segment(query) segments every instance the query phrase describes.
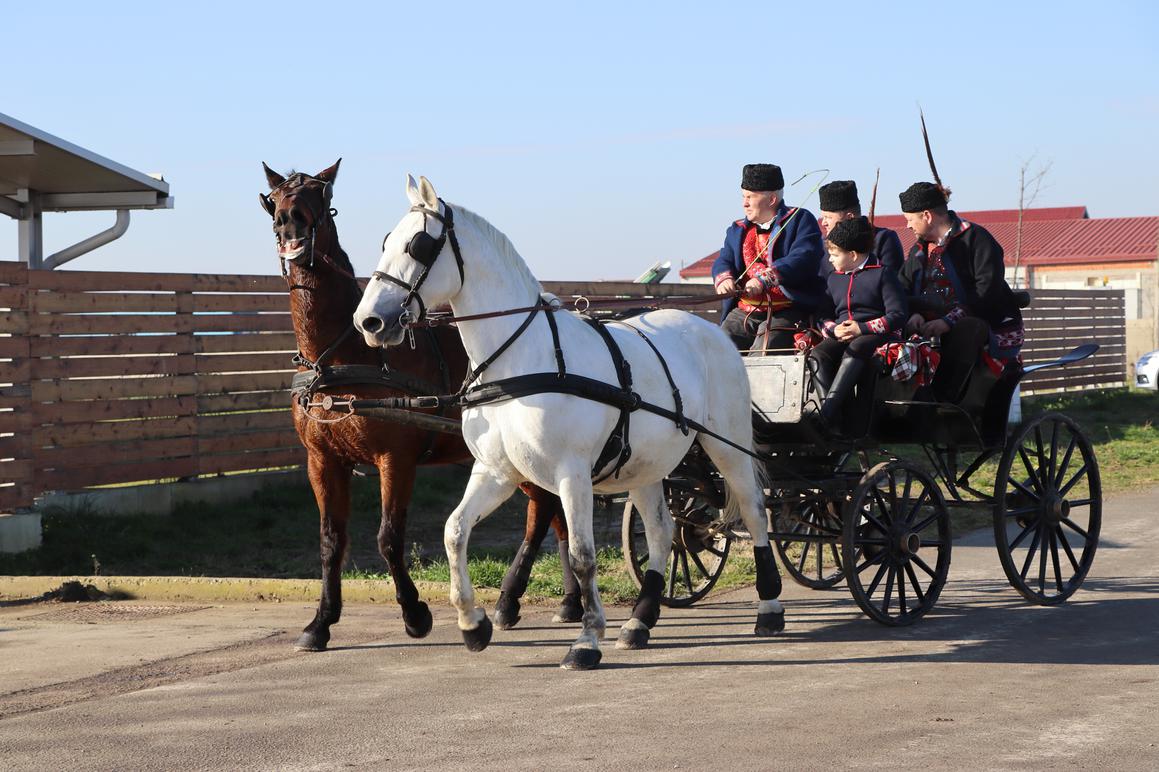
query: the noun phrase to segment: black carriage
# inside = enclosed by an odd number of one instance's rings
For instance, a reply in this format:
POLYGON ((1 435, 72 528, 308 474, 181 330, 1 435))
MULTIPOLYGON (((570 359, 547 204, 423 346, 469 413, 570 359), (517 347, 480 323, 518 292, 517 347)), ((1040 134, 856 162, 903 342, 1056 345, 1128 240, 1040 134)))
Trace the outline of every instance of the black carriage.
MULTIPOLYGON (((1068 364, 1089 357, 1099 346, 1089 343, 1052 362, 1029 366, 1009 365, 997 376, 979 365, 955 402, 937 401, 921 389, 894 381, 885 368, 846 406, 842 439, 831 439, 814 429, 809 416, 818 401, 804 354, 746 356, 757 446, 767 476, 766 499, 770 536, 786 573, 803 586, 823 590, 844 581, 865 615, 885 625, 907 625, 932 609, 947 579, 952 543, 951 512, 968 508, 990 510, 998 555, 1010 584, 1032 604, 1061 604, 1077 590, 1090 569, 1097 546, 1101 519, 1101 489, 1098 464, 1090 442, 1073 420, 1060 413, 1043 413, 1009 425, 1012 398, 1022 378, 1035 370, 1068 364)), ((722 522, 724 483, 697 444, 665 482, 668 504, 677 524, 662 602, 684 607, 707 595, 722 573, 733 541, 746 535, 737 523, 722 522)), ((622 533, 625 558, 637 583, 641 581, 648 557, 641 520, 629 502, 624 513, 622 533)))

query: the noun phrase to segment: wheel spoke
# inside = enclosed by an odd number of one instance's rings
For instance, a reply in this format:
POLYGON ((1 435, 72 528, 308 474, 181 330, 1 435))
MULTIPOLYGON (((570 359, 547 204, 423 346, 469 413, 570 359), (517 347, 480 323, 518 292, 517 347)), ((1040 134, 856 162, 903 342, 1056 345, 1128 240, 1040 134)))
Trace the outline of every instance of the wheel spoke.
POLYGON ((1084 541, 1089 542, 1090 538, 1087 532, 1082 529, 1069 518, 1063 518, 1062 523, 1065 524, 1077 533, 1083 537, 1084 541))
POLYGON ((892 596, 893 583, 895 572, 894 568, 890 566, 886 579, 886 582, 882 606, 882 613, 888 616, 888 610, 892 596))
POLYGON ((1049 533, 1050 545, 1055 582, 1058 593, 1062 593, 1064 589, 1062 579, 1056 532, 1052 529, 1049 533))
POLYGON ((1039 478, 1038 473, 1033 466, 1024 448, 1020 446, 1018 449, 1019 456, 1022 461, 1025 468, 1034 487, 1040 494, 1044 492, 1044 486, 1039 478))
POLYGON ((714 544, 706 544, 705 549, 712 554, 718 557, 723 559, 726 554, 724 550, 716 548, 714 544))
MULTIPOLYGON (((931 495, 930 489, 923 486, 922 493, 918 496, 905 519, 905 523, 910 523, 917 514, 922 506, 930 499, 931 495)), ((923 521, 923 525, 912 530, 919 531, 927 525, 928 521, 923 521)), ((937 517, 936 513, 931 519, 937 517)))
POLYGON ((866 596, 867 598, 871 597, 882 579, 884 573, 888 567, 888 564, 882 562, 877 571, 866 592, 866 596))
POLYGON ((1049 460, 1049 464, 1045 475, 1047 479, 1053 482, 1055 478, 1057 467, 1056 468, 1058 449, 1058 434, 1060 422, 1056 421, 1052 423, 1051 444, 1049 460))
POLYGON ((1020 573, 1021 578, 1025 582, 1028 571, 1035 555, 1041 538, 1041 528, 1037 528, 1028 551, 1027 555, 1020 573))
POLYGON ((1077 443, 1078 435, 1072 434, 1062 460, 1057 470, 1053 483, 1057 488, 1069 467, 1069 463, 1077 443))
POLYGON ((1009 549, 1012 553, 1015 548, 1016 549, 1030 531, 1036 527, 1038 521, 1037 520, 1026 525, 1018 535, 1009 545, 1009 549))
POLYGON ((860 514, 868 523, 873 525, 878 531, 884 535, 888 536, 889 530, 884 524, 867 511, 863 510, 860 514))
POLYGON ((1087 465, 1084 463, 1083 465, 1067 483, 1066 485, 1059 489, 1059 494, 1061 497, 1065 497, 1066 493, 1077 483, 1082 476, 1084 476, 1087 470, 1087 465))
POLYGON ((680 551, 680 559, 684 580, 690 595, 694 594, 695 590, 693 585, 687 557, 687 551, 680 551))
POLYGON ((706 568, 696 552, 689 552, 688 555, 697 568, 705 578, 711 578, 711 572, 706 568))
POLYGON ((796 564, 796 566, 798 573, 804 574, 804 565, 807 559, 810 547, 812 546, 812 542, 804 542, 799 559, 796 564))
POLYGON ((919 605, 924 604, 925 600, 925 597, 915 572, 913 569, 912 564, 908 563, 905 566, 905 570, 908 576, 919 605))
POLYGON ((823 565, 823 546, 820 542, 815 545, 816 563, 816 576, 819 580, 824 576, 823 565))
POLYGON ((843 569, 839 553, 835 544, 829 544, 828 546, 833 556, 834 560, 834 564, 838 572, 842 571, 843 569))
POLYGON ((1040 594, 1045 594, 1045 588, 1047 561, 1047 534, 1044 534, 1040 547, 1039 556, 1039 574, 1038 581, 1040 594))
POLYGON ((1028 488, 1022 483, 1011 477, 1008 482, 1015 487, 1020 492, 1037 502, 1041 500, 1038 493, 1028 488))
POLYGON ((678 563, 677 550, 673 549, 670 559, 670 564, 668 574, 668 585, 667 594, 670 599, 676 597, 675 591, 677 568, 678 563))
POLYGON ((914 475, 907 473, 905 484, 902 495, 902 501, 908 502, 910 499, 910 493, 914 475))
POLYGON ((1015 509, 1007 510, 1005 514, 1007 518, 1015 517, 1036 512, 1039 510, 1039 506, 1028 506, 1015 509))
POLYGON ((1067 502, 1072 510, 1077 507, 1087 506, 1091 505, 1095 500, 1090 498, 1084 498, 1086 499, 1080 499, 1067 502))
POLYGON ((908 612, 905 596, 905 578, 900 568, 897 571, 897 583, 898 601, 899 615, 904 615, 908 612))
POLYGON ((895 510, 889 508, 883 497, 881 492, 875 489, 871 493, 872 499, 876 501, 880 510, 882 515, 881 520, 883 523, 887 521, 891 523, 895 522, 894 515, 895 510))
POLYGON ((860 574, 868 567, 883 562, 886 552, 883 550, 876 553, 873 557, 868 558, 856 567, 856 573, 860 574))
POLYGON ((914 554, 911 558, 912 562, 918 565, 924 572, 928 574, 930 578, 936 581, 937 577, 935 571, 928 566, 922 558, 914 554))
POLYGON ((1066 537, 1060 526, 1055 525, 1054 529, 1056 536, 1062 545, 1065 552, 1076 574, 1080 569, 1079 564, 1075 557, 1066 537))

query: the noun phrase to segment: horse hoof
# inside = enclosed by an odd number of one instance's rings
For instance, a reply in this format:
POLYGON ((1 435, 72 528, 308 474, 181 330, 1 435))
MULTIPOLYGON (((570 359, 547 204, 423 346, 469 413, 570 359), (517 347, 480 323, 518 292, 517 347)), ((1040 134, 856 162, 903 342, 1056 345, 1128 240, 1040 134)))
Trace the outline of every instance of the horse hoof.
POLYGON ((520 604, 518 600, 501 597, 497 603, 494 618, 494 624, 501 629, 506 630, 513 628, 521 619, 520 612, 520 604))
POLYGON ((774 636, 784 631, 785 627, 784 611, 776 612, 759 613, 754 632, 756 636, 763 637, 769 637, 774 636))
POLYGON ((412 614, 407 614, 404 610, 404 624, 407 635, 412 638, 422 638, 428 635, 431 631, 433 624, 433 619, 428 605, 424 602, 420 602, 417 607, 417 611, 412 614))
POLYGON ((326 650, 329 636, 324 636, 312 631, 303 632, 294 645, 294 649, 298 651, 319 652, 326 650))
POLYGON ((551 620, 556 623, 574 623, 582 621, 583 613, 582 604, 577 596, 564 596, 559 609, 551 620))
POLYGON ((636 650, 646 648, 650 638, 650 630, 642 624, 637 627, 622 627, 615 645, 617 649, 626 650, 636 650))
POLYGON ((561 663, 561 668, 567 670, 593 670, 598 666, 602 658, 602 654, 600 650, 596 649, 581 649, 571 648, 561 663))
POLYGON ((476 652, 484 650, 490 642, 492 636, 493 628, 490 620, 485 615, 482 620, 475 629, 462 631, 464 641, 469 651, 476 652))

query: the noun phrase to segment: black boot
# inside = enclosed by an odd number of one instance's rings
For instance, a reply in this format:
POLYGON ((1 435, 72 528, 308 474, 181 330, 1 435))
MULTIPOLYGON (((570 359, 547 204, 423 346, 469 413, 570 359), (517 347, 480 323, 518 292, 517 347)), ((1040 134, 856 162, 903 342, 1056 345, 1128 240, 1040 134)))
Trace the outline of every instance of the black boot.
POLYGON ((832 433, 839 433, 841 408, 845 400, 849 395, 860 378, 865 365, 865 361, 857 358, 846 356, 841 359, 839 368, 830 385, 823 405, 820 412, 820 418, 832 433))

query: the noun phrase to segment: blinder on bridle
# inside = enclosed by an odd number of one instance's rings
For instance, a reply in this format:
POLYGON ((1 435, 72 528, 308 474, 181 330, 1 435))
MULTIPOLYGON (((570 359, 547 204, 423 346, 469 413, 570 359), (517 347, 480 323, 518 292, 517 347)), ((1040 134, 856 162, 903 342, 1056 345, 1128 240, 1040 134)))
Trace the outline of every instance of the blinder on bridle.
MULTIPOLYGON (((332 219, 338 215, 338 210, 330 206, 333 194, 333 183, 298 171, 271 190, 270 194, 259 194, 263 205, 273 218, 276 208, 272 198, 273 194, 280 191, 287 198, 295 197, 307 183, 313 181, 322 185, 322 207, 317 211, 312 207, 307 207, 312 217, 309 227, 309 251, 293 258, 287 258, 298 264, 308 258, 307 267, 314 269, 315 243, 318 224, 325 219, 332 219)), ((282 257, 279 250, 279 256, 283 277, 289 276, 286 266, 286 258, 282 257)), ((276 237, 280 244, 281 238, 277 231, 277 222, 274 227, 276 237)))
MULTIPOLYGON (((405 249, 406 254, 422 266, 422 270, 413 285, 382 271, 375 271, 372 275, 372 280, 388 281, 406 290, 408 293, 402 302, 403 311, 399 322, 404 328, 419 324, 425 319, 427 312, 426 306, 419 292, 435 262, 449 240, 459 272, 461 286, 464 280, 464 265, 457 238, 454 230, 453 209, 440 199, 443 206, 444 214, 420 205, 412 206, 409 211, 422 213, 424 217, 424 227, 412 236, 405 249), (427 215, 443 223, 443 230, 439 237, 433 237, 426 230, 426 219, 427 215), (412 301, 417 301, 419 308, 419 315, 413 319, 408 307, 412 301)), ((384 247, 389 234, 383 240, 384 247)))

